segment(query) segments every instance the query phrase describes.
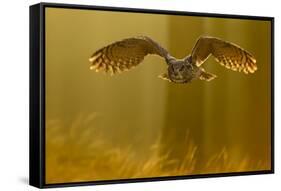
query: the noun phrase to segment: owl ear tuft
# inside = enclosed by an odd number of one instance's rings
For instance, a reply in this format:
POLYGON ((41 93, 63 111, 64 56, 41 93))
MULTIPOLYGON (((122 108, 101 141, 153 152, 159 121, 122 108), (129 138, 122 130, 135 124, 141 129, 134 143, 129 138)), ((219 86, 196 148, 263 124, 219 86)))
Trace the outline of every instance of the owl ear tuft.
POLYGON ((171 81, 167 73, 164 73, 158 76, 158 77, 164 80, 166 80, 170 82, 171 82, 171 81))

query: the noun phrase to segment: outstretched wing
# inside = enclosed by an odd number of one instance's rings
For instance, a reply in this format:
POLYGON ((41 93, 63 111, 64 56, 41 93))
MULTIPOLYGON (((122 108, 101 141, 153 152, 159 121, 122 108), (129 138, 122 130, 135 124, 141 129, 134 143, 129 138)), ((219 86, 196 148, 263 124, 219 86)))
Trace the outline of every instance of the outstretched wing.
POLYGON ((248 52, 237 45, 216 38, 210 37, 202 37, 198 39, 198 40, 192 51, 192 63, 197 64, 195 65, 199 66, 204 63, 204 62, 208 57, 211 54, 215 57, 216 61, 227 68, 236 71, 242 71, 247 74, 250 73, 254 73, 257 69, 256 61, 254 57, 248 52))
POLYGON ((97 71, 102 71, 109 72, 113 74, 131 69, 141 63, 146 55, 151 54, 155 54, 165 58, 169 56, 168 52, 156 42, 150 38, 145 36, 130 38, 115 42, 107 46, 100 49, 93 54, 89 59, 91 63, 90 69, 97 71))

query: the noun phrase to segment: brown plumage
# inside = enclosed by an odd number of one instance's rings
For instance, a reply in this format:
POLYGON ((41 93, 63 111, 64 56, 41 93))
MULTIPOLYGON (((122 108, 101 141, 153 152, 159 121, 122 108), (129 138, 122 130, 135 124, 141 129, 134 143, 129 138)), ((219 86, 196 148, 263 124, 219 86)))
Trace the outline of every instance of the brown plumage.
POLYGON ((216 75, 206 72, 202 67, 202 65, 209 56, 213 55, 216 61, 227 68, 235 71, 244 72, 245 74, 254 73, 257 69, 255 58, 248 52, 237 45, 212 37, 200 37, 194 47, 191 54, 183 59, 177 59, 170 55, 166 49, 165 49, 156 42, 150 38, 145 36, 130 38, 115 42, 95 52, 89 59, 91 63, 90 69, 97 71, 97 72, 102 71, 109 72, 113 74, 128 70, 136 66, 141 63, 146 55, 153 54, 163 57, 168 65, 168 72, 158 76, 163 79, 177 83, 187 83, 197 78, 208 81, 216 78, 216 75))

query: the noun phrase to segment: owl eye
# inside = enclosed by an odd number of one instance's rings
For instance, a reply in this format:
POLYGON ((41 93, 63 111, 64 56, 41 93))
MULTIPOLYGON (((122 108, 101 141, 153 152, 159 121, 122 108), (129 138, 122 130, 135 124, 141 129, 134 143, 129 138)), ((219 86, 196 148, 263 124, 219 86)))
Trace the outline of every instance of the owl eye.
POLYGON ((184 70, 184 65, 182 65, 179 70, 182 71, 184 70))
POLYGON ((171 65, 171 67, 172 71, 176 71, 178 69, 173 65, 171 65))

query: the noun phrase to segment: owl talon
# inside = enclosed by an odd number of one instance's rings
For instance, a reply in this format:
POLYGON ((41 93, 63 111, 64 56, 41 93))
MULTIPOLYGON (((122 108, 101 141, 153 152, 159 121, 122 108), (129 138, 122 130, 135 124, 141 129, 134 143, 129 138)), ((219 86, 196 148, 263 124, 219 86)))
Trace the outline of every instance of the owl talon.
POLYGON ((171 81, 167 73, 164 73, 158 76, 160 79, 167 80, 167 81, 171 82, 171 81))

